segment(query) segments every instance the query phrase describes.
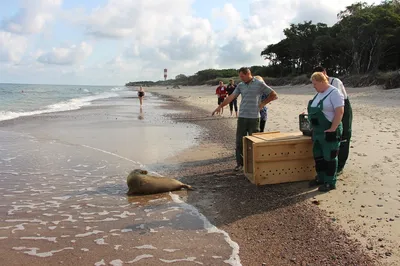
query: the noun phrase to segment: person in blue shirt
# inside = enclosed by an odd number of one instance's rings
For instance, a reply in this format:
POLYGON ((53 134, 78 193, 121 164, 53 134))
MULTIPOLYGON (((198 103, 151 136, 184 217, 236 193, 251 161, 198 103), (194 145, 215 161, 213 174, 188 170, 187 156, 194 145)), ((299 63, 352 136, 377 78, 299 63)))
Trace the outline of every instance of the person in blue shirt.
MULTIPOLYGON (((268 106, 264 106, 260 111, 260 125, 259 123, 260 128, 260 132, 264 132, 265 127, 267 119, 268 106)), ((267 99, 268 95, 264 93, 263 93, 260 98, 261 103, 262 102, 267 99)), ((265 83, 265 82, 261 76, 254 76, 254 78, 255 78, 265 83)))

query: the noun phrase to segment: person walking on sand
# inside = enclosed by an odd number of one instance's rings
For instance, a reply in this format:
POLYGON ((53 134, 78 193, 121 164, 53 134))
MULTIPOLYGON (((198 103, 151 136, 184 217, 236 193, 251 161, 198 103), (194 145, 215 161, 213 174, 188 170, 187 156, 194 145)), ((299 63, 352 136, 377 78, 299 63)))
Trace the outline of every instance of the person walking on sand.
MULTIPOLYGON (((233 108, 235 111, 235 115, 237 118, 238 114, 237 99, 236 97, 232 102, 229 103, 230 113, 231 117, 233 114, 233 108)), ((231 95, 236 88, 237 87, 234 83, 234 80, 232 79, 230 79, 228 84, 227 89, 228 96, 231 95)))
POLYGON ((314 72, 321 72, 328 78, 329 84, 337 88, 341 92, 344 97, 344 112, 342 120, 343 128, 343 135, 342 133, 338 159, 338 164, 337 175, 341 175, 349 155, 350 142, 352 135, 352 124, 353 116, 352 109, 348 95, 344 86, 341 80, 337 78, 331 77, 327 75, 326 69, 321 66, 319 66, 314 69, 314 72))
POLYGON ((140 102, 140 106, 144 105, 143 104, 143 100, 145 93, 141 85, 138 91, 138 97, 140 102))
MULTIPOLYGON (((225 87, 223 82, 221 81, 219 81, 219 85, 216 89, 216 94, 218 98, 218 105, 219 105, 223 102, 227 95, 227 88, 225 87)), ((223 109, 222 107, 221 114, 223 114, 223 109)))
POLYGON ((229 96, 213 111, 212 116, 216 113, 218 114, 224 106, 225 106, 241 95, 241 100, 239 114, 237 121, 236 142, 236 158, 237 166, 235 167, 235 171, 240 171, 243 167, 243 146, 242 141, 244 136, 252 134, 259 131, 259 111, 267 104, 272 101, 277 99, 277 93, 263 82, 256 79, 252 76, 250 69, 246 67, 239 68, 239 76, 242 81, 237 86, 233 93, 229 96), (260 97, 264 93, 269 96, 262 102, 259 101, 260 97))
MULTIPOLYGON (((267 119, 268 106, 264 106, 260 111, 260 132, 264 132, 265 127, 267 119)), ((261 102, 265 100, 268 96, 267 94, 263 93, 260 98, 260 100, 261 102)), ((255 76, 255 78, 265 83, 264 79, 260 76, 255 76)))
POLYGON ((307 108, 308 114, 308 118, 311 124, 312 130, 313 154, 317 174, 316 178, 309 183, 310 187, 319 186, 319 191, 326 192, 336 188, 339 147, 342 134, 342 119, 344 111, 344 97, 338 89, 329 84, 327 77, 321 72, 314 72, 311 77, 312 82, 314 87, 317 92, 313 99, 309 101, 307 108))

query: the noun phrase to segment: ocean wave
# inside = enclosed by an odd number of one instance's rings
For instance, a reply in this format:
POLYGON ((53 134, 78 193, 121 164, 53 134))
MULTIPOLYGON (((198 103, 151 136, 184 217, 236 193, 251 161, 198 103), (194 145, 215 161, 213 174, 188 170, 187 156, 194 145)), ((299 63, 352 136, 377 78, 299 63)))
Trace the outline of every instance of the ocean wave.
POLYGON ((59 112, 66 111, 77 110, 85 106, 90 105, 92 101, 102 99, 110 98, 119 96, 118 94, 111 92, 106 92, 95 95, 78 98, 67 100, 69 101, 60 102, 55 104, 49 105, 43 109, 39 110, 30 111, 22 112, 0 111, 0 121, 9 120, 24 116, 30 116, 47 113, 59 112))
POLYGON ((121 91, 125 89, 126 88, 117 87, 112 88, 110 91, 114 91, 113 92, 117 91, 121 91))

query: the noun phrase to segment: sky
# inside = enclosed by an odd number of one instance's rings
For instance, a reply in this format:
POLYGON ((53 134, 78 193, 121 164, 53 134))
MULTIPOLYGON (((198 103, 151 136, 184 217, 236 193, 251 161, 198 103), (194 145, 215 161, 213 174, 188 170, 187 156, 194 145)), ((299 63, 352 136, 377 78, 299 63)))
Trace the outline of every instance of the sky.
MULTIPOLYGON (((267 64, 259 54, 267 45, 279 42, 284 36, 282 31, 292 23, 298 23, 311 20, 315 23, 322 22, 331 25, 337 22, 337 13, 357 1, 347 0, 324 1, 319 0, 194 0, 0 0, 0 83, 122 85, 129 81, 150 80, 163 80, 164 67, 167 69, 168 78, 173 78, 180 74, 191 75, 202 69, 211 68, 239 68, 243 66, 262 65, 267 64)), ((366 0, 367 3, 377 3, 381 1, 366 0)))

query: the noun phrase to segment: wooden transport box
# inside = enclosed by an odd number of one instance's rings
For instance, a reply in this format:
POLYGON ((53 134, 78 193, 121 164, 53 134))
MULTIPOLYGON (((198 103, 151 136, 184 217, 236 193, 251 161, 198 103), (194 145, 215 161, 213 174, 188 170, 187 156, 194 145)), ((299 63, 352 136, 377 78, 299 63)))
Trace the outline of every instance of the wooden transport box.
POLYGON ((315 178, 316 173, 312 150, 312 142, 311 137, 305 136, 300 132, 282 133, 278 131, 272 132, 256 133, 251 136, 247 136, 243 137, 244 173, 251 183, 258 185, 274 184, 281 183, 311 180, 315 178))

